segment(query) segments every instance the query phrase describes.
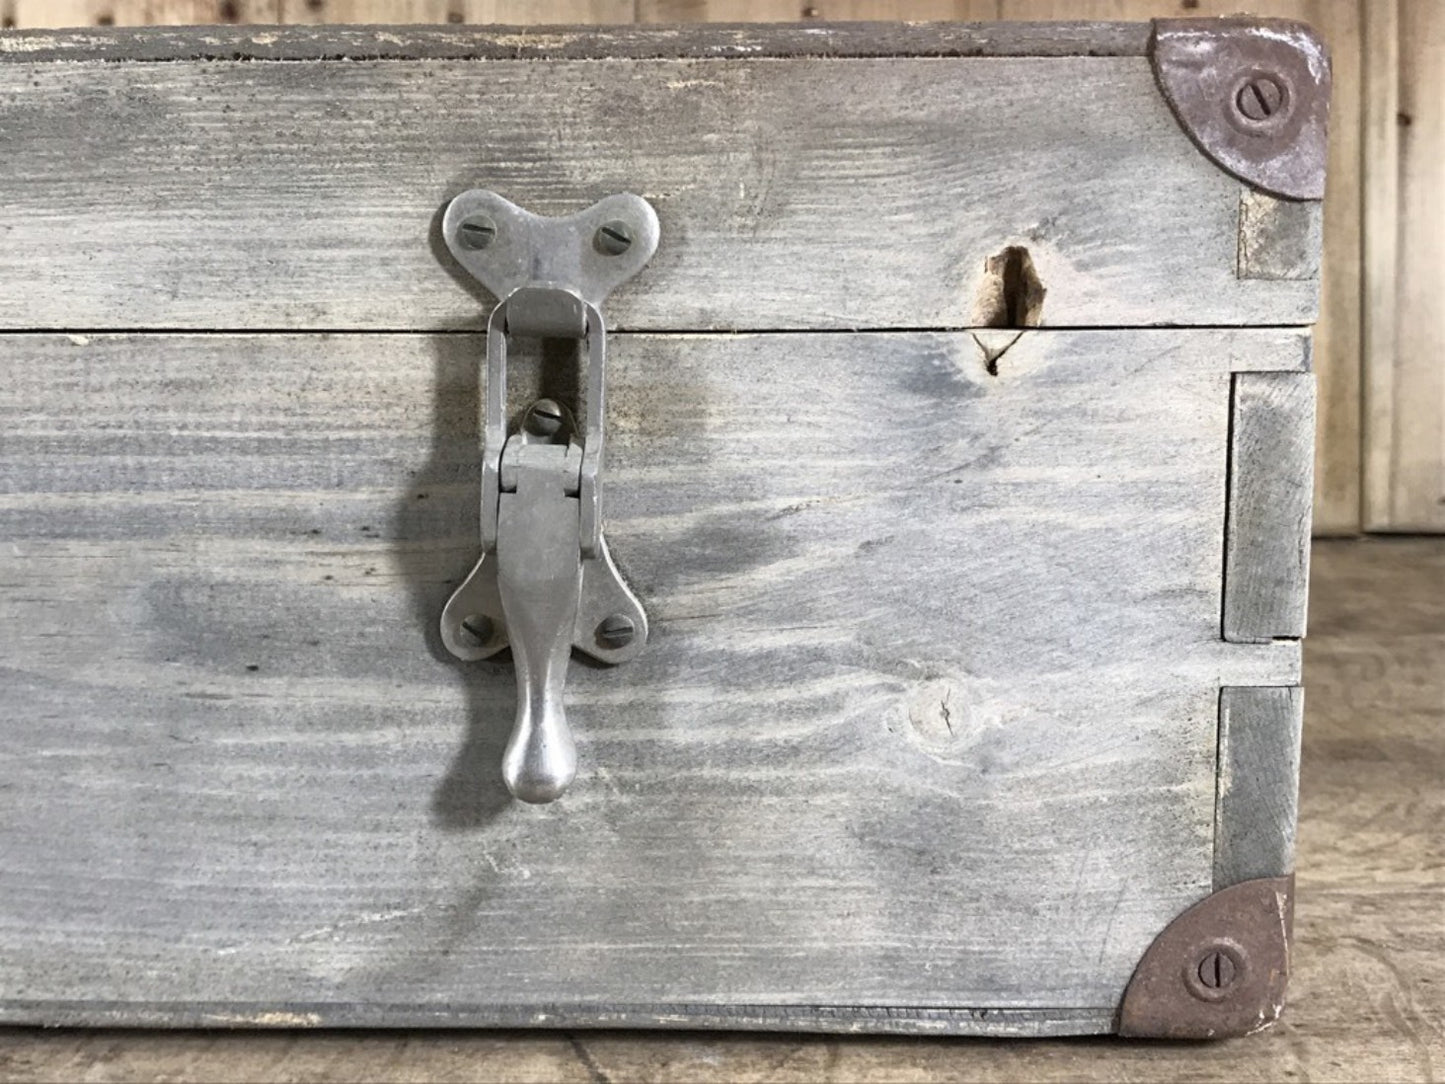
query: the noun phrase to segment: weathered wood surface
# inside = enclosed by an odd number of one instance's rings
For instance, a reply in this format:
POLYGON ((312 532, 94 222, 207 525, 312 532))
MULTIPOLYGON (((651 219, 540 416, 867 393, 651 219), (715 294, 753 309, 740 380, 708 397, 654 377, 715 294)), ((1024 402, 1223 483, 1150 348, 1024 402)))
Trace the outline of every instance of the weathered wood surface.
POLYGON ((0 1029, 0 1080, 91 1081, 103 1084, 161 1079, 235 1081, 470 1081, 474 1080, 774 1082, 1122 1081, 1437 1080, 1445 1057, 1445 995, 1438 935, 1445 920, 1440 873, 1445 864, 1445 729, 1440 724, 1445 695, 1445 601, 1436 587, 1445 576, 1445 544, 1432 539, 1317 543, 1313 565, 1312 633, 1305 646, 1309 691, 1304 743, 1296 937, 1289 1005, 1278 1028, 1246 1040, 1203 1045, 1126 1042, 999 1042, 731 1035, 380 1032, 176 1033, 0 1029))
POLYGON ((336 60, 417 59, 525 60, 650 59, 956 57, 1144 57, 1152 28, 1148 22, 1067 22, 1000 24, 863 22, 762 27, 741 19, 736 25, 675 26, 405 26, 345 25, 311 29, 289 26, 284 30, 223 26, 128 29, 20 30, 0 38, 0 61, 336 60))
MULTIPOLYGON (((1361 382, 1363 321, 1374 319, 1369 357, 1394 356, 1379 345, 1383 320, 1361 313, 1367 306, 1394 321, 1394 306, 1362 305, 1362 205, 1371 219, 1371 250, 1378 253, 1382 237, 1396 229, 1395 204, 1383 196, 1397 169, 1397 155, 1380 151, 1398 109, 1372 97, 1371 114, 1385 119, 1369 125, 1366 144, 1361 87, 1367 75, 1369 87, 1395 87, 1398 54, 1372 48, 1369 67, 1362 66, 1364 23, 1392 13, 1398 0, 1193 0, 1187 11, 1175 0, 820 0, 808 4, 780 0, 452 0, 121 0, 0 0, 5 26, 48 28, 92 26, 101 18, 117 25, 153 23, 312 24, 581 24, 805 21, 806 41, 833 40, 835 20, 1145 20, 1162 17, 1250 14, 1303 20, 1322 33, 1329 43, 1334 89, 1331 111, 1329 179, 1324 207, 1325 239, 1316 345, 1319 404, 1314 528, 1317 534, 1353 534, 1361 527, 1361 382), (1362 194, 1364 170, 1371 171, 1368 201, 1362 194)), ((986 48, 995 52, 1015 44, 1038 51, 1078 34, 1080 29, 1049 26, 1042 41, 1024 46, 1020 32, 1000 26, 986 48)), ((1393 247, 1387 273, 1374 275, 1375 257, 1366 258, 1373 271, 1366 287, 1372 299, 1394 281, 1393 247)), ((1134 41, 1119 40, 1119 52, 1143 53, 1145 30, 1136 26, 1134 41)), ((95 46, 92 34, 66 37, 66 50, 95 46)), ((196 48, 194 34, 172 42, 178 56, 196 48)), ((1097 36, 1077 51, 1104 52, 1097 36)), ((136 41, 133 46, 104 45, 116 52, 149 48, 136 41)), ((875 45, 885 31, 875 26, 865 32, 875 45)), ((233 49, 253 34, 227 40, 233 49)))
POLYGON ((1375 74, 1370 122, 1379 132, 1371 142, 1382 157, 1372 173, 1380 198, 1368 267, 1372 300, 1378 305, 1368 361, 1366 525, 1373 530, 1445 532, 1445 327, 1440 308, 1440 278, 1445 262, 1445 214, 1440 203, 1445 156, 1445 6, 1428 0, 1387 0, 1373 13, 1376 53, 1398 60, 1396 88, 1381 87, 1392 71, 1375 74), (1394 33, 1397 41, 1378 40, 1394 33))
POLYGON ((1225 639, 1233 641, 1262 641, 1274 638, 1298 638, 1306 634, 1313 452, 1315 425, 1315 387, 1311 373, 1257 372, 1238 374, 1234 380, 1223 621, 1225 639))
POLYGON ((1216 807, 1214 886, 1216 890, 1250 880, 1278 877, 1294 872, 1303 694, 1299 687, 1245 688, 1223 688, 1221 695, 1217 809, 1216 807))
MULTIPOLYGON (((538 213, 567 213, 615 191, 635 190, 656 204, 665 240, 649 268, 608 302, 612 325, 628 329, 953 328, 969 325, 988 259, 1009 244, 1027 245, 1047 292, 1041 321, 1048 326, 1307 324, 1316 314, 1318 282, 1237 278, 1239 185, 1195 152, 1158 93, 1146 57, 642 60, 624 65, 542 60, 129 63, 27 61, 15 44, 52 40, 11 36, 0 87, 8 102, 0 143, 0 281, 26 285, 0 292, 0 326, 14 328, 442 329, 478 326, 489 300, 461 289, 436 233, 440 207, 462 189, 487 186, 538 213)), ((288 31, 267 31, 281 49, 288 31)))
MULTIPOLYGON (((1218 619, 1231 368, 1298 368, 1307 358, 1303 331, 1027 332, 989 368, 979 342, 959 334, 616 336, 610 385, 609 540, 656 622, 646 654, 615 672, 573 665, 568 689, 583 775, 559 805, 534 810, 505 802, 497 768, 514 696, 507 667, 443 663, 434 635, 442 601, 476 554, 476 335, 10 336, 0 344, 0 607, 5 709, 0 817, 0 979, 11 1020, 40 1019, 39 1003, 85 1002, 101 1020, 124 1004, 231 1002, 257 1024, 290 1010, 344 1022, 349 1004, 519 1006, 677 1003, 1055 1009, 1054 1023, 1112 1008, 1149 939, 1212 885, 1218 688, 1298 683, 1298 644, 1225 644, 1218 619)), ((543 386, 519 354, 518 399, 543 386)))

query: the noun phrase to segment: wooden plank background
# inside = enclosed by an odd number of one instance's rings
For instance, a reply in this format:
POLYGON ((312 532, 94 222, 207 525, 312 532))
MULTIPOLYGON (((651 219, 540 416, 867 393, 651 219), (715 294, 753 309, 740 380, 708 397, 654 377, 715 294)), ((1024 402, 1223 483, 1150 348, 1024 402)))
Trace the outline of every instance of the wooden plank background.
POLYGON ((0 23, 17 27, 213 23, 590 23, 884 19, 1125 19, 1248 13, 1304 19, 1320 29, 1331 45, 1335 72, 1329 193, 1326 200, 1326 252, 1316 365, 1320 383, 1315 522, 1317 534, 1351 533, 1360 530, 1445 530, 1445 379, 1440 362, 1445 348, 1445 320, 1439 312, 1445 249, 1445 216, 1435 195, 1445 177, 1445 7, 1436 0, 1031 0, 468 0, 0 0, 0 23))
POLYGON ((1445 321, 1440 314, 1445 260, 1445 215, 1440 200, 1445 164, 1445 5, 1436 0, 1370 0, 1365 39, 1367 52, 1365 173, 1370 198, 1365 202, 1367 315, 1365 442, 1366 456, 1364 527, 1370 530, 1445 533, 1445 321))

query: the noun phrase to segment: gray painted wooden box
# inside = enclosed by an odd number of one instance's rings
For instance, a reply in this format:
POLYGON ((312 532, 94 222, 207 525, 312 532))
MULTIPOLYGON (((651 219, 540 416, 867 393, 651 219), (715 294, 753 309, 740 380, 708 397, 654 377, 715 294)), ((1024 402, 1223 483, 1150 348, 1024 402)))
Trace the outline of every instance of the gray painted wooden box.
MULTIPOLYGON (((1326 61, 1316 39, 1293 23, 1205 23, 503 31, 394 29, 15 32, 0 39, 0 1022, 60 1024, 661 1026, 998 1034, 1237 1035, 1276 1019, 1287 969, 1313 426, 1309 327, 1316 314, 1326 61), (453 196, 478 186, 558 217, 627 191, 655 206, 662 235, 653 261, 609 299, 607 538, 652 623, 646 649, 624 667, 571 665, 566 694, 581 766, 568 794, 547 806, 512 801, 499 771, 517 694, 508 658, 463 665, 441 648, 437 616, 477 557, 485 317, 495 303, 449 254, 441 214, 453 196)), ((577 393, 567 354, 518 348, 509 403, 577 393)))

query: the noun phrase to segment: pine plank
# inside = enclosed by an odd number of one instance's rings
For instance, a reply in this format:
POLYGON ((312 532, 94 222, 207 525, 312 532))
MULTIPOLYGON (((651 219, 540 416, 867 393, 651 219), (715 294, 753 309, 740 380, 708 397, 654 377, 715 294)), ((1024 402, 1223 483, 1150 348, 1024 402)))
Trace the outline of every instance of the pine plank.
POLYGON ((1272 1082, 1282 1079, 1431 1081, 1445 1057, 1445 984, 1439 980, 1440 870, 1445 864, 1445 743, 1438 713, 1445 698, 1445 612, 1437 585, 1445 575, 1445 544, 1437 538, 1317 542, 1314 557, 1313 634, 1304 646, 1311 689, 1304 738, 1296 943, 1289 1003, 1280 1026, 1246 1041, 1211 1044, 1052 1041, 1040 1042, 738 1034, 339 1031, 235 1033, 0 1028, 0 1078, 41 1082, 97 1081, 107 1084, 173 1079, 232 1081, 469 1081, 478 1080, 698 1082, 925 1084, 961 1081, 1103 1081, 1151 1084, 1157 1080, 1272 1082))
MULTIPOLYGON (((1398 150, 1394 174, 1380 179, 1371 193, 1381 199, 1374 223, 1380 235, 1372 245, 1372 294, 1379 305, 1388 305, 1393 294, 1395 309, 1378 313, 1382 326, 1371 342, 1369 419, 1369 527, 1374 530, 1445 532, 1445 365, 1445 326, 1439 314, 1439 275, 1445 256, 1445 217, 1439 205, 1445 136, 1445 9, 1440 4, 1404 0, 1398 7, 1399 80, 1395 112, 1396 133, 1376 136, 1375 146, 1381 151, 1380 175, 1390 170, 1390 149, 1398 150), (1399 211, 1392 227, 1388 212, 1392 201, 1399 211)), ((1380 92, 1374 122, 1377 131, 1391 124, 1389 92, 1380 92)), ((1389 34, 1388 10, 1376 13, 1381 34, 1389 34)))
MULTIPOLYGON (((439 210, 456 191, 484 184, 541 213, 572 210, 610 192, 635 189, 656 203, 665 240, 649 269, 610 302, 614 324, 632 329, 947 328, 969 325, 989 258, 1011 242, 1029 246, 1048 293, 1041 320, 1048 326, 1305 324, 1315 317, 1317 283, 1237 278, 1238 184, 1202 158, 1178 129, 1143 57, 836 59, 641 62, 624 67, 559 61, 497 62, 483 79, 475 63, 350 60, 308 65, 219 61, 191 64, 27 63, 28 49, 64 54, 61 38, 13 38, 0 82, 14 91, 0 174, 11 197, 0 210, 0 280, 27 285, 0 294, 0 325, 12 328, 440 329, 478 326, 486 305, 459 285, 434 236, 439 210), (658 123, 617 124, 618 99, 658 123), (92 207, 105 204, 105 230, 96 230, 92 207), (848 111, 833 107, 840 93, 856 100, 848 111)), ((258 49, 315 48, 313 31, 288 39, 269 32, 258 49)), ((611 49, 609 40, 553 34, 557 48, 611 49)), ((978 31, 913 28, 898 34, 973 37, 978 31)), ((824 53, 849 37, 841 30, 811 41, 824 53)), ((1074 28, 1114 46, 1114 28, 1074 28)), ((724 49, 739 42, 719 29, 724 49)))
MULTIPOLYGON (((514 1022, 553 1006, 634 1006, 628 1023, 680 1014, 646 1005, 812 1006, 1036 1010, 1052 1031, 1099 1028, 1154 933, 1212 886, 1218 688, 1298 683, 1298 644, 1228 645, 1219 639, 1219 556, 1232 363, 1288 368, 1304 360, 1301 331, 1027 332, 990 371, 972 335, 690 336, 618 336, 610 378, 609 539, 655 622, 647 653, 623 669, 572 668, 568 689, 584 772, 562 803, 540 810, 507 803, 496 771, 514 696, 508 667, 443 662, 433 641, 442 601, 476 554, 476 336, 11 336, 0 351, 0 519, 5 788, 0 791, 0 979, 7 1020, 149 1021, 229 1002, 234 1022, 362 1021, 367 1003, 420 1014, 451 1003, 451 1022, 514 1022)), ((1012 1019, 963 1013, 950 1030, 998 1033, 1012 1019)), ((517 395, 535 394, 540 376, 517 358, 517 395)))

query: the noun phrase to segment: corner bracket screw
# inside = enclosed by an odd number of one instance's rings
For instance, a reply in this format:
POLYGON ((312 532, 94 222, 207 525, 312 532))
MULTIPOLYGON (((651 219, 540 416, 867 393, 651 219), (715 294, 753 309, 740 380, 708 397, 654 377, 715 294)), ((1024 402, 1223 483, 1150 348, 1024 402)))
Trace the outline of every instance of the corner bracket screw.
POLYGON ((1243 82, 1236 91, 1233 104, 1239 113, 1249 121, 1257 124, 1275 120, 1287 104, 1287 91, 1278 78, 1268 74, 1254 74, 1243 82))

